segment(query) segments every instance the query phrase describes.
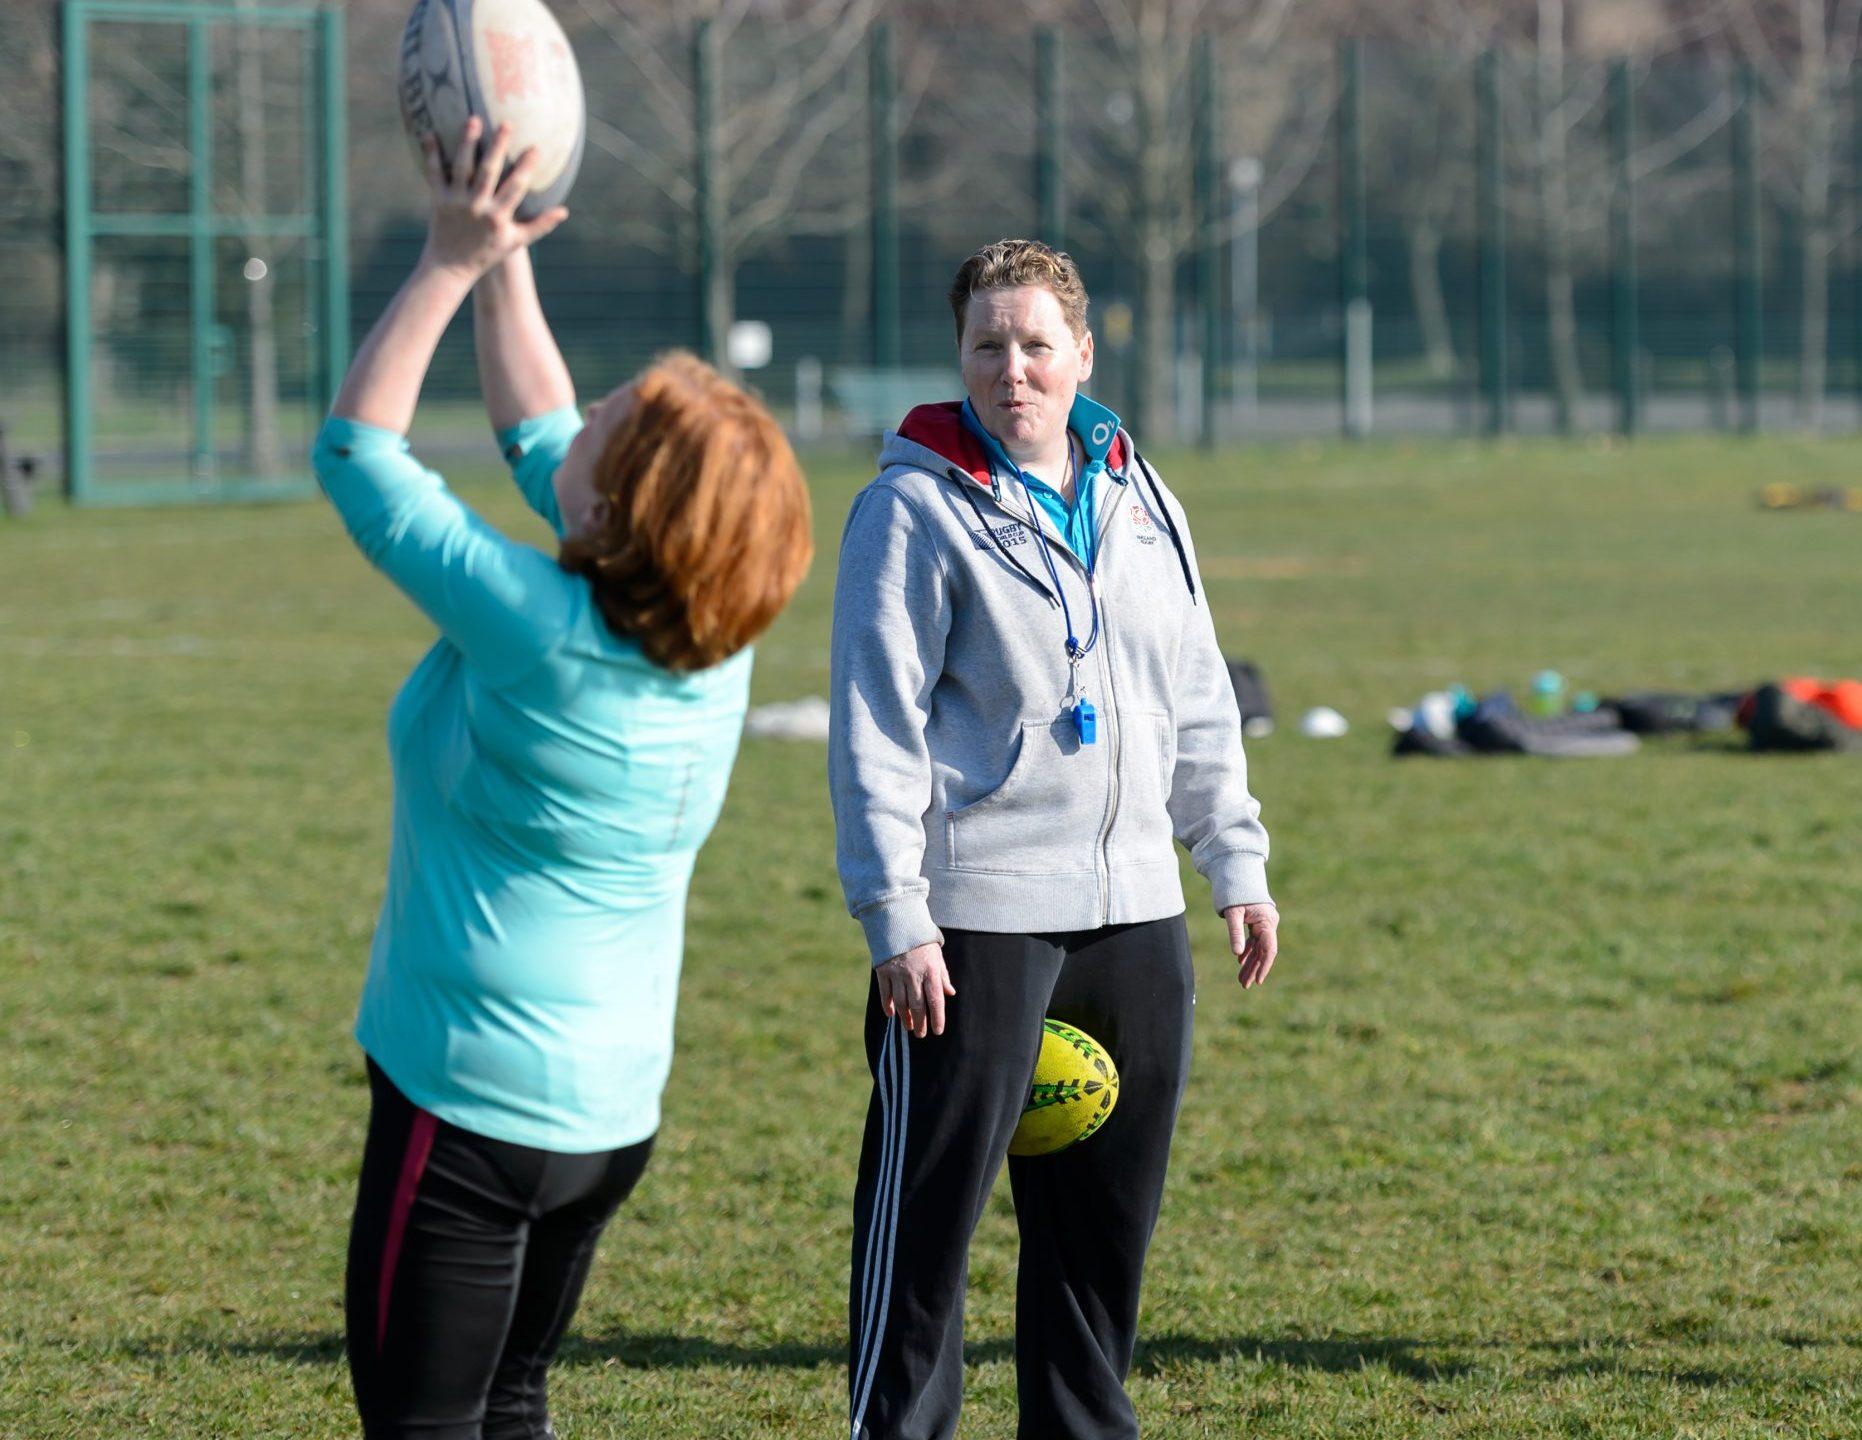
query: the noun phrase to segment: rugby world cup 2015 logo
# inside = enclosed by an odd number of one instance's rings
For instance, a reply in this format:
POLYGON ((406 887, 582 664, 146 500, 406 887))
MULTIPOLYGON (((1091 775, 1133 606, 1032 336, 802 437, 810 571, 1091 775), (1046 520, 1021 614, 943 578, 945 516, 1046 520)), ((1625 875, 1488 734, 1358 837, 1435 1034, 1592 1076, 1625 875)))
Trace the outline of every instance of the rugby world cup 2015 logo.
POLYGON ((986 551, 996 545, 1011 547, 1025 544, 1029 538, 1025 527, 1017 522, 1001 526, 991 527, 984 531, 971 531, 972 544, 978 549, 986 551))

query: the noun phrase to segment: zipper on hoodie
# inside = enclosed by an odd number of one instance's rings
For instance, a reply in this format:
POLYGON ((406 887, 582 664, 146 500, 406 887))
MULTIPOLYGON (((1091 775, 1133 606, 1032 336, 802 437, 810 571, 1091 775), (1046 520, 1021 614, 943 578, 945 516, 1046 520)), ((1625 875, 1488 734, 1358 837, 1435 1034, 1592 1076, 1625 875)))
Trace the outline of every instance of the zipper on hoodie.
MULTIPOLYGON (((1106 702, 1101 713, 1105 716, 1109 770, 1107 810, 1095 847, 1095 869, 1100 891, 1099 915, 1101 927, 1110 923, 1111 889, 1109 837, 1117 818, 1120 794, 1119 775, 1122 735, 1112 670, 1110 618, 1098 580, 1098 563, 1121 503, 1114 492, 1103 501, 1094 536, 1095 563, 1091 569, 1062 541, 1063 556, 1087 582, 1102 627, 1100 636, 1101 666, 1106 702)), ((992 493, 999 507, 1023 523, 1040 527, 1043 523, 1039 509, 1025 519, 1002 503, 992 467, 992 493)), ((1121 485, 1126 483, 1108 470, 1104 476, 1121 485)), ((1058 602, 1050 596, 1050 605, 1058 609, 1058 602)))
MULTIPOLYGON (((1119 766, 1121 743, 1121 733, 1113 674, 1108 616, 1101 605, 1103 668, 1107 702, 1105 708, 1110 768, 1109 773, 1109 794, 1106 818, 1099 837, 1095 859, 1101 878, 1101 926, 1110 924, 1111 894, 1110 867, 1108 848, 1110 833, 1116 822, 1119 800, 1119 766)), ((1097 575, 1091 581, 1097 602, 1097 575)))
MULTIPOLYGON (((1117 820, 1120 797, 1119 768, 1122 745, 1122 729, 1113 675, 1111 617, 1099 587, 1097 561, 1103 557, 1103 548, 1113 529, 1112 522, 1120 510, 1120 501, 1115 491, 1103 505, 1094 540, 1095 565, 1086 578, 1100 617, 1102 668, 1106 702, 1102 710, 1106 720, 1109 767, 1108 803, 1105 821, 1100 832, 1095 859, 1101 883, 1100 925, 1110 924, 1111 890, 1109 838, 1117 820)), ((1109 469, 1104 478, 1118 479, 1109 469)), ((1077 565, 1084 571, 1084 564, 1075 557, 1077 565)))
MULTIPOLYGON (((1116 822, 1119 802, 1119 766, 1122 736, 1112 670, 1109 616, 1099 587, 1096 562, 1092 570, 1063 543, 1063 556, 1086 579, 1102 626, 1101 645, 1109 767, 1108 804, 1095 848, 1095 869, 1100 891, 1100 926, 1110 924, 1111 892, 1109 837, 1116 822)), ((1051 609, 1060 609, 1057 597, 1011 555, 987 523, 960 473, 948 469, 945 474, 964 494, 983 529, 1007 562, 1034 583, 1047 599, 1051 609)), ((997 509, 1018 523, 1041 529, 1042 518, 1038 508, 1026 518, 1009 507, 1002 499, 1001 488, 992 465, 990 473, 990 495, 997 509)), ((1095 563, 1102 553, 1120 504, 1116 497, 1110 497, 1104 504, 1094 538, 1095 563)), ((1106 475, 1120 485, 1127 483, 1107 471, 1106 475)), ((1043 535, 1037 532, 1037 542, 1047 544, 1043 535)))

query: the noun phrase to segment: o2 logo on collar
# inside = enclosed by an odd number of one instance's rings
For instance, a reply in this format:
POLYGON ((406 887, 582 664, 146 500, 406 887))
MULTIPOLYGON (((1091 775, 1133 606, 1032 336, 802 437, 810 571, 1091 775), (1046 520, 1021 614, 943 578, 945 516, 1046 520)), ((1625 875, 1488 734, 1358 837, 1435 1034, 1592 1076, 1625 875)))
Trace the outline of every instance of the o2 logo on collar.
POLYGON ((1091 435, 1092 444, 1096 447, 1108 445, 1112 437, 1112 430, 1110 424, 1104 420, 1094 425, 1091 435))

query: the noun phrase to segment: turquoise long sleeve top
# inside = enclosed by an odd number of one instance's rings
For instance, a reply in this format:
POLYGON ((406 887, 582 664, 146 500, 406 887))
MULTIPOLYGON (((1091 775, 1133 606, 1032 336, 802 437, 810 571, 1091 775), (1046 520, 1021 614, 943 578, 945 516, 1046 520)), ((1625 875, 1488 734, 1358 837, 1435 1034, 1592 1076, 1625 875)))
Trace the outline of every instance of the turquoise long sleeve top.
MULTIPOLYGON (((388 715, 394 793, 389 873, 354 1032, 361 1046, 416 1105, 473 1133, 557 1152, 584 1153, 627 1146, 654 1134, 671 1059, 687 890, 696 855, 719 814, 741 734, 752 663, 748 649, 703 673, 674 674, 650 662, 635 641, 609 631, 585 578, 564 572, 550 555, 506 538, 473 512, 390 431, 333 417, 315 442, 314 471, 357 545, 437 626, 441 636, 405 681, 388 715)), ((497 437, 528 504, 561 534, 552 478, 580 424, 567 409, 522 423, 497 437)))

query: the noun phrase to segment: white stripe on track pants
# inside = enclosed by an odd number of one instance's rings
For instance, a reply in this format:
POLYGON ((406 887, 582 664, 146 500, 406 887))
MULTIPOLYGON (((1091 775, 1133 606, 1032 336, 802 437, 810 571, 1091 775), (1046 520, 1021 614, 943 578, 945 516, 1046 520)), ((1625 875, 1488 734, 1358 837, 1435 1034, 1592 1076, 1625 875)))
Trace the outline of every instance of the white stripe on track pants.
POLYGON ((1073 1023, 1105 1045, 1120 1071, 1120 1096, 1113 1113, 1090 1139, 1056 1155, 1008 1160, 1021 1242, 1016 1309, 1016 1355, 1022 1440, 1130 1440, 1139 1430, 1124 1384, 1133 1353, 1143 1267, 1163 1188, 1171 1137, 1188 1069, 1194 985, 1185 920, 1178 917, 1069 934, 1017 935, 948 930, 943 951, 958 993, 950 1000, 945 1034, 915 1040, 879 1009, 876 982, 870 993, 864 1034, 874 1081, 856 1190, 850 1298, 850 1440, 948 1440, 956 1431, 962 1391, 962 1331, 968 1248, 1028 1093, 1045 1015, 1073 1023))

